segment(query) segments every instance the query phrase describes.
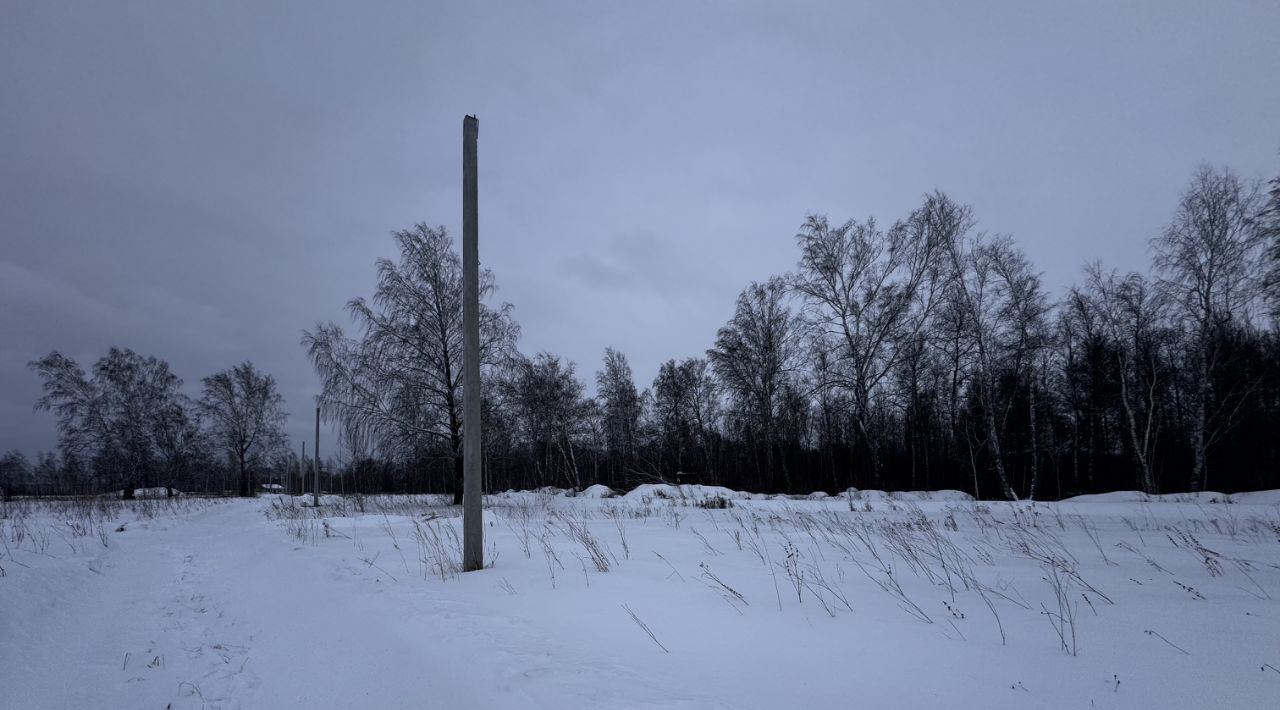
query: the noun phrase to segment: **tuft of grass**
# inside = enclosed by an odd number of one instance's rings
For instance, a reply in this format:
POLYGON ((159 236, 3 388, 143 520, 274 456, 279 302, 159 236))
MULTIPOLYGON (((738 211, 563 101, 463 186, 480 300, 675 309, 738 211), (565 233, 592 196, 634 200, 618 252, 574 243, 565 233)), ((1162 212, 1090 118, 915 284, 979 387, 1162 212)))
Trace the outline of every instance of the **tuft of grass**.
POLYGON ((671 652, 658 639, 654 633, 625 602, 621 606, 630 616, 635 623, 665 652, 669 654, 671 652))

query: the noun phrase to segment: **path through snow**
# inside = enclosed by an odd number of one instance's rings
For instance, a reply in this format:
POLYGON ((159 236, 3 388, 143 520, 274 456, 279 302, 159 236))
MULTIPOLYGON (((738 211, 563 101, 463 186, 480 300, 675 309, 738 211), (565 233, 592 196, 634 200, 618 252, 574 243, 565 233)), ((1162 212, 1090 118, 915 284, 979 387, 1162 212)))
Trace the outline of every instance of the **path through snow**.
POLYGON ((0 669, 4 669, 0 706, 15 708, 252 708, 331 707, 338 708, 605 707, 617 696, 637 699, 637 708, 721 707, 712 698, 674 696, 661 683, 553 643, 529 624, 432 593, 431 585, 395 586, 372 566, 345 555, 333 565, 320 564, 313 549, 287 537, 280 525, 265 520, 259 502, 231 501, 180 518, 130 522, 110 539, 112 548, 69 560, 49 558, 14 574, 32 571, 60 576, 56 584, 39 584, 40 595, 0 610, 0 669))

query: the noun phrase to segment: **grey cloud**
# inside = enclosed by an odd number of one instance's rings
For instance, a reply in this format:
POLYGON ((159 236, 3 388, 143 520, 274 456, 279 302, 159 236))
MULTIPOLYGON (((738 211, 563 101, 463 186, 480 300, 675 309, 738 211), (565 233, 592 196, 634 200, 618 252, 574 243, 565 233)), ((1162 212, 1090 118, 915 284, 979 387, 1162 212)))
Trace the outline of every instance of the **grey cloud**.
POLYGON ((345 301, 371 291, 374 258, 393 255, 389 232, 420 221, 460 228, 460 118, 480 116, 481 258, 498 275, 499 298, 515 304, 526 351, 552 350, 575 360, 589 381, 606 345, 626 351, 644 385, 661 360, 703 353, 745 284, 794 267, 794 232, 807 212, 893 221, 936 187, 973 206, 985 229, 1012 233, 1055 289, 1077 280, 1080 263, 1100 257, 1120 269, 1145 266, 1147 240, 1163 226, 1192 168, 1201 160, 1226 163, 1246 175, 1277 173, 1280 7, 1274 3, 1017 3, 858 4, 558 3, 167 3, 5 3, 0 9, 0 449, 52 447, 53 420, 29 412, 39 387, 24 362, 56 346, 88 363, 116 344, 166 358, 194 393, 200 377, 248 358, 276 376, 292 410, 291 437, 310 440, 310 400, 318 384, 298 344, 300 331, 323 319, 346 323, 345 301))

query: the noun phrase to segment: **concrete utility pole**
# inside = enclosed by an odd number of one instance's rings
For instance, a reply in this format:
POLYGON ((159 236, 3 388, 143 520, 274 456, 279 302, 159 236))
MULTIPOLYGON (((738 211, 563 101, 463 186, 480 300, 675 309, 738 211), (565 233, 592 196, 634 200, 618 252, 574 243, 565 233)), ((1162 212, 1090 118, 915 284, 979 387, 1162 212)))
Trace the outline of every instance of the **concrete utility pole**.
POLYGON ((320 480, 319 457, 320 408, 316 407, 315 440, 313 464, 314 475, 313 504, 314 507, 319 507, 320 503, 320 480))
POLYGON ((464 276, 463 289, 464 361, 464 420, 463 570, 470 571, 483 569, 483 544, 481 466, 481 410, 479 360, 480 356, 479 329, 478 209, 477 153, 478 121, 474 116, 466 116, 464 120, 463 171, 463 258, 464 276))
MULTIPOLYGON (((305 465, 306 451, 305 440, 302 440, 301 445, 301 453, 299 461, 299 491, 300 495, 305 495, 305 477, 306 469, 305 465)), ((292 496, 292 489, 290 486, 289 493, 292 496)))

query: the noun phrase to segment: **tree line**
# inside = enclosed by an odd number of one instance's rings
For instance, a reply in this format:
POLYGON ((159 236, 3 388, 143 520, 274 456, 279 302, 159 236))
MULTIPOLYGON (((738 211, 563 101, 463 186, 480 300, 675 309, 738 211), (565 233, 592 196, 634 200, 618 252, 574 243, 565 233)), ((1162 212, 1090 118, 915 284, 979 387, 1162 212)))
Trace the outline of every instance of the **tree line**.
MULTIPOLYGON (((631 485, 654 481, 715 484, 763 492, 841 491, 850 486, 893 490, 955 488, 985 498, 1048 498, 1118 489, 1159 492, 1280 488, 1280 178, 1264 184, 1243 180, 1229 170, 1204 167, 1194 173, 1164 229, 1150 240, 1151 272, 1120 273, 1098 262, 1085 265, 1080 282, 1060 295, 1049 294, 1034 266, 1011 238, 982 231, 972 209, 937 191, 892 224, 808 216, 796 234, 797 260, 791 271, 745 287, 705 353, 661 363, 653 383, 638 387, 626 354, 606 347, 590 393, 575 364, 553 353, 522 354, 512 305, 481 305, 485 490, 631 485)), ((301 342, 321 379, 321 413, 339 432, 341 454, 328 464, 327 487, 369 492, 461 492, 462 386, 461 261, 445 228, 422 224, 393 234, 400 257, 376 262, 374 296, 348 303, 353 329, 326 321, 305 332, 301 342)), ((244 449, 247 405, 251 382, 232 370, 206 379, 201 402, 185 402, 163 363, 114 349, 87 377, 57 352, 31 365, 46 383, 39 407, 58 414, 64 469, 91 470, 99 482, 156 482, 188 476, 213 462, 237 474, 242 492, 252 492, 254 474, 280 480, 303 464, 283 443, 279 397, 266 407, 269 434, 244 449)), ((487 269, 481 275, 482 299, 492 300, 497 280, 487 269)))
MULTIPOLYGON (((838 223, 817 215, 806 218, 797 234, 798 260, 792 272, 746 286, 705 354, 663 362, 652 384, 638 387, 625 353, 606 348, 591 396, 575 365, 552 353, 522 354, 510 303, 483 310, 485 489, 585 486, 597 482, 622 489, 643 481, 698 482, 761 491, 957 488, 985 498, 1046 498, 1113 489, 1160 491, 1280 487, 1280 343, 1276 329, 1280 297, 1280 179, 1263 186, 1206 166, 1194 174, 1165 230, 1151 240, 1152 273, 1118 273, 1097 262, 1086 266, 1082 282, 1055 298, 1013 239, 980 231, 972 210, 940 192, 926 195, 918 209, 885 227, 873 219, 838 223)), ((322 411, 340 430, 358 486, 371 490, 461 490, 461 262, 445 229, 421 224, 395 234, 401 258, 378 261, 374 297, 349 303, 355 331, 325 322, 306 332, 302 341, 323 382, 322 411)), ((493 295, 495 276, 484 272, 483 296, 493 295)))
POLYGON ((36 410, 52 412, 57 418, 60 456, 42 452, 33 465, 16 449, 0 457, 0 492, 6 500, 15 493, 35 495, 62 495, 118 491, 127 499, 139 488, 215 491, 235 490, 241 495, 253 495, 261 475, 278 474, 289 466, 283 426, 286 416, 274 379, 247 362, 202 378, 202 397, 194 400, 182 392, 183 381, 174 374, 166 361, 114 347, 87 372, 77 362, 56 351, 28 365, 42 379, 43 395, 36 403, 36 410))

